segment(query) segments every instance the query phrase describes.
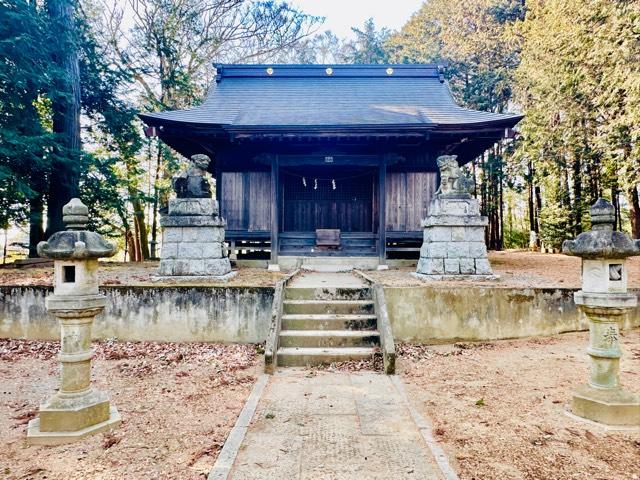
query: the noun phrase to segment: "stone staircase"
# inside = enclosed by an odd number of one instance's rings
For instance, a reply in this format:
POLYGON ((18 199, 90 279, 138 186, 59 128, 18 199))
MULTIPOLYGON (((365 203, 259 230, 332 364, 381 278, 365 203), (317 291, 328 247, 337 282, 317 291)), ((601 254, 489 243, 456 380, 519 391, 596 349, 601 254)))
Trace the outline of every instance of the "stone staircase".
POLYGON ((285 287, 281 323, 281 327, 278 338, 277 361, 278 366, 306 366, 369 358, 376 352, 380 342, 380 335, 377 329, 377 317, 371 288, 297 287, 285 287))

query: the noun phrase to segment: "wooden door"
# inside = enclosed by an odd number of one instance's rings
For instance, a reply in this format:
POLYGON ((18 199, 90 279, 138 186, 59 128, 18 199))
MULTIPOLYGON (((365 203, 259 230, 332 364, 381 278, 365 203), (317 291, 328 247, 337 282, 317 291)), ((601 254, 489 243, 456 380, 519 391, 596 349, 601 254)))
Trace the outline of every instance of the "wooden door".
POLYGON ((283 232, 313 232, 317 229, 339 229, 344 232, 373 232, 373 188, 374 174, 372 170, 355 170, 336 167, 324 167, 316 169, 281 170, 280 176, 283 187, 283 232))

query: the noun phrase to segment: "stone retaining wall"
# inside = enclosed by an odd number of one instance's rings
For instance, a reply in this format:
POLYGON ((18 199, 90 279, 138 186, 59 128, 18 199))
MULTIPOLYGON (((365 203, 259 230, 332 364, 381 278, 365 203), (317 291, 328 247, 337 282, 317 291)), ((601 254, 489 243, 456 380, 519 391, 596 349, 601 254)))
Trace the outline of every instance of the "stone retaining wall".
MULTIPOLYGON (((549 335, 589 329, 587 319, 575 308, 572 289, 542 289, 467 287, 386 287, 385 292, 388 312, 395 339, 420 343, 445 343, 455 341, 477 341, 549 335)), ((640 327, 640 301, 638 306, 628 315, 624 328, 640 327)), ((640 297, 640 291, 635 289, 634 293, 640 297)))
MULTIPOLYGON (((501 339, 553 334, 586 329, 588 325, 573 303, 573 289, 517 289, 505 288, 420 286, 416 287, 388 287, 384 288, 389 317, 396 341, 431 343, 501 339)), ((107 296, 107 308, 94 322, 93 337, 103 339, 115 337, 121 340, 187 341, 205 341, 250 343, 264 341, 267 335, 274 289, 270 287, 134 287, 108 286, 101 289, 107 296)), ((0 287, 0 338, 59 339, 57 321, 45 311, 44 298, 52 289, 48 287, 0 287)), ((640 307, 636 307, 628 317, 625 328, 640 326, 640 307)))
MULTIPOLYGON (((93 327, 93 337, 103 339, 115 337, 122 340, 233 342, 250 343, 264 341, 268 331, 273 292, 270 287, 131 287, 109 286, 100 289, 108 297, 105 312, 97 317, 93 327)), ((44 299, 53 289, 46 287, 0 287, 0 338, 59 339, 59 331, 56 319, 46 312, 44 299)))

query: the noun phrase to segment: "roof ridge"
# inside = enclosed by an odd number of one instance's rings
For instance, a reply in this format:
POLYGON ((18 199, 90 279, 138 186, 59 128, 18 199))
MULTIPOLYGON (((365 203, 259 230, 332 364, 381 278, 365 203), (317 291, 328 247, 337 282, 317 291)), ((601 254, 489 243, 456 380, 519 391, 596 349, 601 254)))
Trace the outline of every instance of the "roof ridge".
POLYGON ((303 64, 215 64, 216 72, 216 82, 218 83, 225 78, 242 78, 253 77, 272 78, 313 77, 317 78, 346 77, 352 78, 359 77, 369 78, 374 77, 404 78, 408 77, 417 78, 437 78, 444 83, 444 65, 430 64, 303 64))

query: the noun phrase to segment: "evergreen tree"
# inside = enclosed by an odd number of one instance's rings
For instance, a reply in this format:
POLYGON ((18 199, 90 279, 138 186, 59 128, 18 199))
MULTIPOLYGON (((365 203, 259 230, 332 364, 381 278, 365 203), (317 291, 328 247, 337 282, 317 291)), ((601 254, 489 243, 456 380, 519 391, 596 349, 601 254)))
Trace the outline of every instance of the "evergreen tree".
MULTIPOLYGON (((597 0, 532 0, 527 3, 528 14, 517 30, 522 39, 522 61, 517 71, 516 81, 517 99, 524 107, 526 116, 521 126, 524 139, 517 153, 535 166, 536 180, 542 187, 541 215, 547 211, 546 218, 567 214, 564 238, 575 236, 588 226, 585 211, 600 196, 610 197, 617 210, 617 228, 623 228, 620 195, 624 189, 628 196, 634 237, 638 235, 638 184, 640 180, 638 164, 639 117, 640 67, 637 60, 640 56, 637 27, 640 16, 640 6, 637 2, 597 0), (552 189, 546 179, 550 175, 557 179, 552 189)), ((552 229, 554 238, 561 234, 563 222, 550 222, 541 218, 541 231, 552 229)))
MULTIPOLYGON (((524 8, 521 1, 511 0, 476 0, 472 2, 460 2, 452 0, 430 0, 412 17, 402 29, 388 40, 386 46, 393 61, 412 63, 417 62, 447 64, 446 74, 451 88, 459 103, 470 108, 503 113, 508 109, 512 95, 513 75, 519 61, 519 50, 518 43, 511 34, 511 26, 523 16, 524 8)), ((504 153, 505 145, 499 144, 477 161, 477 176, 482 213, 490 217, 486 240, 490 249, 502 249, 504 242, 504 190, 508 184, 515 184, 515 179, 509 176, 504 153)))
POLYGON ((28 216, 30 227, 30 256, 36 256, 36 244, 44 239, 43 216, 48 194, 52 160, 58 147, 52 131, 52 98, 57 95, 55 86, 64 75, 51 60, 55 46, 51 39, 48 15, 38 2, 21 0, 4 1, 0 2, 0 223, 4 229, 11 223, 22 221, 28 216))
POLYGON ((65 228, 62 219, 62 207, 72 198, 78 196, 81 153, 80 122, 81 98, 78 35, 75 15, 77 6, 76 0, 46 0, 46 7, 49 18, 49 33, 48 38, 53 49, 52 58, 54 63, 62 73, 57 78, 52 89, 48 93, 51 103, 53 133, 56 134, 57 141, 52 157, 47 204, 47 222, 46 237, 65 228))
POLYGON ((352 30, 356 37, 354 41, 347 44, 347 51, 345 58, 348 63, 363 64, 380 64, 389 62, 389 53, 386 44, 391 34, 390 30, 383 28, 378 31, 373 20, 374 19, 370 18, 364 23, 363 29, 353 27, 352 30))

